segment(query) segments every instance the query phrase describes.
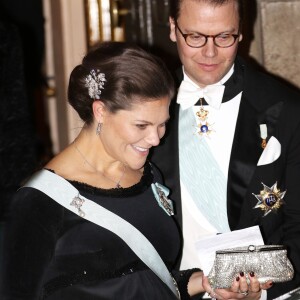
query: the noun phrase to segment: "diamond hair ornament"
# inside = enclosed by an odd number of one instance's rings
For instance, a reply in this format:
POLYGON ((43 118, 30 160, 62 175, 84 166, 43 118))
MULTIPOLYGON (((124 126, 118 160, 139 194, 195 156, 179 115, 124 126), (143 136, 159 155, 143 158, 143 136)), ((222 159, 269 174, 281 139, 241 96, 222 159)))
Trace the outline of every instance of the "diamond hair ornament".
POLYGON ((89 95, 92 99, 100 99, 101 91, 101 89, 104 89, 104 83, 106 82, 105 75, 106 74, 99 72, 101 71, 97 69, 97 70, 92 69, 90 72, 90 73, 85 79, 86 83, 85 86, 88 87, 88 91, 89 95))

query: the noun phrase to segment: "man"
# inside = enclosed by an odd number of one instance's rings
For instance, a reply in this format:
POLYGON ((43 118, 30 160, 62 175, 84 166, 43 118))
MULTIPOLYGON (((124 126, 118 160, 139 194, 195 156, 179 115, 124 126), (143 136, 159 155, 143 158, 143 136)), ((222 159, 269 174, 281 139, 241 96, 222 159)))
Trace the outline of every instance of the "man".
POLYGON ((272 299, 300 285, 300 131, 300 96, 269 76, 251 69, 241 58, 237 57, 238 44, 242 41, 242 0, 176 0, 172 10, 170 20, 170 39, 177 44, 178 51, 183 67, 180 71, 178 96, 171 109, 171 118, 166 136, 161 145, 155 149, 151 160, 160 168, 165 179, 165 184, 173 191, 170 196, 175 203, 179 222, 183 228, 184 244, 181 268, 187 268, 198 263, 201 268, 195 248, 195 242, 207 235, 217 234, 259 225, 265 244, 282 244, 288 246, 289 256, 295 268, 295 276, 293 280, 285 283, 276 283, 267 293, 268 299, 272 299))

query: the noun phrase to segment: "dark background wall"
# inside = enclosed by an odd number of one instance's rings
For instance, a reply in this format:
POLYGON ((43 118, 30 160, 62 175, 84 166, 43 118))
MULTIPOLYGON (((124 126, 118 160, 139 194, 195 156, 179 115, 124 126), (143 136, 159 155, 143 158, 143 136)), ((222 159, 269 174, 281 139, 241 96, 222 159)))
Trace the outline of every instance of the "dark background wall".
POLYGON ((49 153, 49 135, 45 121, 45 112, 43 104, 43 89, 45 82, 42 70, 44 51, 44 37, 42 0, 0 0, 0 221, 3 217, 13 193, 31 173, 36 170, 49 153))

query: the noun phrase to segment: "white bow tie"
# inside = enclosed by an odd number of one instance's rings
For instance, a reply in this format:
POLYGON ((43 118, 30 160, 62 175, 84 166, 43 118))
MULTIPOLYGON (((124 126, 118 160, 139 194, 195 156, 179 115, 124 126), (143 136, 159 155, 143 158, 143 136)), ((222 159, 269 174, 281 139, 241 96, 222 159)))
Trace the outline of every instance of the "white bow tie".
POLYGON ((224 94, 225 86, 223 85, 211 85, 204 87, 206 88, 201 88, 197 87, 190 82, 185 80, 183 80, 179 88, 177 99, 177 103, 181 104, 182 109, 184 110, 194 105, 200 98, 204 98, 209 105, 217 109, 219 109, 222 102, 223 94, 224 94))

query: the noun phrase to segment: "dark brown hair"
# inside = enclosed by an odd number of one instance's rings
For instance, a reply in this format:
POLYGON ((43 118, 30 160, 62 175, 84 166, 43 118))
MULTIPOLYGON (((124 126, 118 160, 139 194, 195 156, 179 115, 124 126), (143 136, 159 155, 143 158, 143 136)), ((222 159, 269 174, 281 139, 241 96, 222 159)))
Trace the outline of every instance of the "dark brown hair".
POLYGON ((75 67, 70 76, 68 91, 68 100, 71 105, 77 112, 82 120, 88 125, 92 123, 93 119, 92 103, 98 100, 90 98, 86 84, 86 79, 91 70, 98 70, 105 75, 106 81, 104 84, 104 89, 101 89, 101 100, 112 114, 122 109, 129 110, 134 102, 157 100, 162 97, 168 97, 171 99, 174 95, 174 83, 171 75, 161 59, 132 44, 120 42, 103 42, 98 47, 87 54, 83 59, 82 64, 75 67))
MULTIPOLYGON (((171 0, 170 5, 170 16, 175 20, 177 20, 179 17, 180 13, 180 9, 181 5, 185 0, 171 0)), ((231 0, 193 0, 191 1, 200 2, 206 2, 212 5, 219 6, 231 1, 231 0)), ((240 27, 242 27, 243 15, 243 10, 244 12, 243 5, 243 1, 245 0, 232 0, 234 1, 237 3, 238 7, 240 22, 240 27)))

